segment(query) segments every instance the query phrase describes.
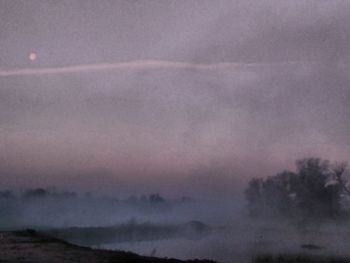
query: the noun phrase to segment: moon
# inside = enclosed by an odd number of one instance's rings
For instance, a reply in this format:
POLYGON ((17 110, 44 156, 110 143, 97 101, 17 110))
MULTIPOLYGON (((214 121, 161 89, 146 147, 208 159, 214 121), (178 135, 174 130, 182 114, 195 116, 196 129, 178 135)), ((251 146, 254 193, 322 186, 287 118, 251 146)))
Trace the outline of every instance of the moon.
POLYGON ((36 60, 37 58, 37 54, 35 52, 31 52, 28 56, 28 58, 32 61, 36 60))

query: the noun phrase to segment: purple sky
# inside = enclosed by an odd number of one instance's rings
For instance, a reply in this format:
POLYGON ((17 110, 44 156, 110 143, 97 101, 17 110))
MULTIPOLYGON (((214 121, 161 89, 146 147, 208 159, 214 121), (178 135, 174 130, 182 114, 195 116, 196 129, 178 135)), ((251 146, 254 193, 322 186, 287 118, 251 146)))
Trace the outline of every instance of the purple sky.
POLYGON ((287 168, 292 169, 295 159, 312 156, 347 162, 350 151, 350 27, 350 1, 266 1, 196 1, 190 0, 160 1, 78 1, 0 0, 0 187, 57 186, 61 188, 113 192, 124 194, 159 191, 171 195, 192 194, 217 196, 239 191, 251 176, 266 176, 287 168))

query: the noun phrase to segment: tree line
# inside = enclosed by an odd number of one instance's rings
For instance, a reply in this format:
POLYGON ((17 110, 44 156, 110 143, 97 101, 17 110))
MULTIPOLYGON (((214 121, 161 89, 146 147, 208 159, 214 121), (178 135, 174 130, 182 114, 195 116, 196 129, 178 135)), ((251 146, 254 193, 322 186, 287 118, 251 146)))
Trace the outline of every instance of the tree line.
POLYGON ((330 161, 317 158, 306 158, 296 161, 296 171, 290 171, 287 170, 270 177, 264 178, 255 178, 251 179, 245 192, 248 211, 251 216, 266 216, 270 215, 277 216, 289 216, 330 217, 337 217, 348 213, 345 204, 347 196, 350 196, 350 190, 347 186, 346 172, 347 163, 331 163, 330 161))

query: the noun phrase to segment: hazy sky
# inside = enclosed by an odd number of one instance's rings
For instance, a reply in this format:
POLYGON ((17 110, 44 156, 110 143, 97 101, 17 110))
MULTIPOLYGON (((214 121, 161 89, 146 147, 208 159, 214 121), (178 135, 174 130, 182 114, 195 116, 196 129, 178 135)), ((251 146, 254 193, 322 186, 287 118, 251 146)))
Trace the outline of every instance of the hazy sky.
POLYGON ((0 176, 2 187, 42 186, 55 185, 64 188, 129 193, 159 191, 163 193, 182 194, 196 193, 213 195, 233 192, 251 176, 265 176, 285 168, 293 168, 294 159, 310 156, 317 156, 341 161, 350 159, 350 27, 350 1, 291 1, 245 0, 240 1, 146 0, 110 1, 84 0, 78 1, 0 0, 0 176))

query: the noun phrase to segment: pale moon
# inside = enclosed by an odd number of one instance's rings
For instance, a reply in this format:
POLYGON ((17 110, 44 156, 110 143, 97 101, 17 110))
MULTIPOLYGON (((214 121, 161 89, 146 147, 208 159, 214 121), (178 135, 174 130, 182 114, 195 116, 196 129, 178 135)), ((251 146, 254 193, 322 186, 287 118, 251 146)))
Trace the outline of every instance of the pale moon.
POLYGON ((37 59, 37 54, 35 52, 31 52, 28 57, 29 57, 30 60, 33 61, 37 59))

